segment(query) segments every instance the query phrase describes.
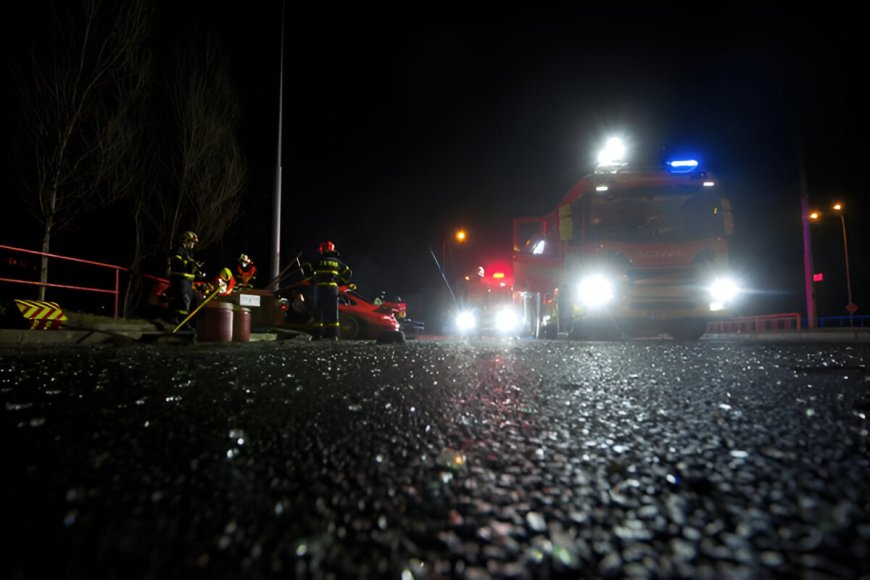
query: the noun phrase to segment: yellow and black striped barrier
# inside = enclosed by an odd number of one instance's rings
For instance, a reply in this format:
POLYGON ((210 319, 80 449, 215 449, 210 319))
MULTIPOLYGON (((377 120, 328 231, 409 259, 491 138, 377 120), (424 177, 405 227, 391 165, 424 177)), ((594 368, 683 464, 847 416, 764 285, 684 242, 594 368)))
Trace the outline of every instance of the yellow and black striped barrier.
POLYGON ((62 327, 67 318, 62 308, 55 302, 50 302, 34 300, 18 299, 13 299, 27 328, 32 329, 57 329, 62 327))

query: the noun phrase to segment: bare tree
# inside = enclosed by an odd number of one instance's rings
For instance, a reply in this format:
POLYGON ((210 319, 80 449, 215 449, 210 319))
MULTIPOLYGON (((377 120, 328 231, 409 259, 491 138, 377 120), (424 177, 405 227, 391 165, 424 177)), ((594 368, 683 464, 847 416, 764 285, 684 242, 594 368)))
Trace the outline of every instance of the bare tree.
POLYGON ((128 74, 119 78, 116 87, 119 107, 107 128, 108 142, 113 143, 118 153, 118 162, 108 177, 108 186, 114 197, 129 209, 133 227, 131 232, 132 250, 129 254, 129 273, 121 314, 125 319, 139 302, 143 288, 140 272, 142 264, 149 252, 149 244, 143 216, 146 214, 154 176, 158 173, 153 136, 150 131, 150 110, 153 82, 150 52, 142 50, 139 54, 139 65, 131 68, 128 74))
MULTIPOLYGON (((15 75, 24 106, 23 121, 31 144, 35 171, 28 192, 28 200, 42 227, 42 252, 50 252, 52 234, 76 222, 81 215, 129 193, 118 180, 122 163, 129 158, 128 149, 136 137, 129 132, 129 124, 123 118, 130 113, 131 104, 137 101, 136 93, 146 87, 141 50, 150 28, 150 8, 147 0, 106 1, 102 0, 83 0, 82 4, 62 2, 52 8, 48 33, 36 35, 28 70, 15 75)), ((48 282, 48 260, 44 256, 40 270, 40 282, 48 282)), ((40 286, 40 299, 44 299, 45 287, 40 286)))
POLYGON ((172 193, 164 192, 162 210, 163 231, 168 235, 165 239, 171 244, 184 229, 193 229, 199 235, 200 247, 206 247, 218 240, 236 220, 246 182, 247 166, 235 134, 240 115, 238 100, 230 81, 226 64, 220 57, 215 39, 210 35, 202 46, 194 46, 184 51, 170 82, 169 97, 177 131, 178 147, 176 156, 171 162, 172 193))
MULTIPOLYGON (((130 271, 137 272, 146 258, 165 258, 183 230, 196 230, 202 249, 219 240, 237 218, 242 194, 246 185, 246 162, 236 137, 236 129, 240 116, 238 100, 229 79, 226 63, 222 60, 214 37, 192 34, 187 46, 177 47, 176 65, 165 84, 166 101, 152 102, 148 110, 152 118, 171 119, 171 124, 151 123, 146 140, 150 145, 142 154, 142 162, 137 167, 153 167, 148 177, 139 180, 140 190, 146 182, 149 188, 128 199, 126 206, 132 211, 136 249, 130 271)), ((131 276, 125 299, 125 315, 136 307, 144 290, 141 277, 131 276)))

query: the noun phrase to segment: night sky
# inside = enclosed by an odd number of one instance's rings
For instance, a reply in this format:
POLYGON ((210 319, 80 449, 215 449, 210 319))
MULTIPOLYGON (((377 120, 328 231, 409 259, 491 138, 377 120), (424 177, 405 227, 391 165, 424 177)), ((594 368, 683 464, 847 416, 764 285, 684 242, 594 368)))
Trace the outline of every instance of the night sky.
MULTIPOLYGON (((614 131, 629 138, 633 151, 648 157, 667 151, 694 151, 717 177, 735 207, 734 263, 754 290, 741 307, 743 314, 804 311, 800 197, 802 169, 812 206, 824 208, 837 196, 847 204, 854 302, 870 311, 870 282, 861 259, 868 235, 859 224, 868 204, 859 176, 858 128, 867 125, 864 91, 866 68, 859 57, 858 18, 844 11, 766 12, 749 3, 732 3, 719 10, 675 3, 643 8, 591 8, 584 3, 452 2, 357 3, 353 5, 287 2, 285 23, 282 257, 310 256, 319 242, 330 238, 353 269, 362 292, 402 294, 412 313, 440 283, 430 248, 440 257, 443 242, 458 225, 468 229, 472 241, 464 251, 477 253, 483 261, 509 258, 512 217, 547 214, 578 177, 590 171, 596 147, 614 131)), ((204 249, 214 264, 245 252, 268 271, 277 140, 281 2, 159 2, 155 44, 170 40, 191 23, 214 25, 222 38, 242 107, 240 138, 249 162, 249 186, 239 221, 219 247, 204 249)), ((846 294, 840 222, 832 219, 812 229, 817 268, 826 270, 819 315, 845 315, 846 294)))

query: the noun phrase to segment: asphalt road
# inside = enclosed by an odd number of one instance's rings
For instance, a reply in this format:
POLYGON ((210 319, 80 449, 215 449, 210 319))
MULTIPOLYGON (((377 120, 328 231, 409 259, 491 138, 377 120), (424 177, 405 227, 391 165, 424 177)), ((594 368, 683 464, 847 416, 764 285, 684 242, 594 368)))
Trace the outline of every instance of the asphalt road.
POLYGON ((870 480, 867 415, 870 411, 867 368, 870 344, 637 341, 625 343, 575 343, 563 341, 414 341, 396 345, 286 342, 231 344, 0 347, 2 500, 0 578, 384 578, 769 577, 860 578, 870 570, 870 480))

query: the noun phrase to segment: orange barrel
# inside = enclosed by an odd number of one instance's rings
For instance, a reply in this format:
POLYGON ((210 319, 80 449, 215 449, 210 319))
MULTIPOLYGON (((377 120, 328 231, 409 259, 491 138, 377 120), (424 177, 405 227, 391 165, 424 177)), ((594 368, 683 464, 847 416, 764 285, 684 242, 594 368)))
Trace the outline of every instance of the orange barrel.
POLYGON ((212 300, 205 305, 196 316, 197 320, 197 331, 196 335, 197 341, 206 342, 231 342, 233 339, 233 304, 226 302, 220 302, 212 300))
POLYGON ((251 335, 251 309, 238 305, 234 305, 233 312, 232 338, 233 342, 249 342, 251 335))

